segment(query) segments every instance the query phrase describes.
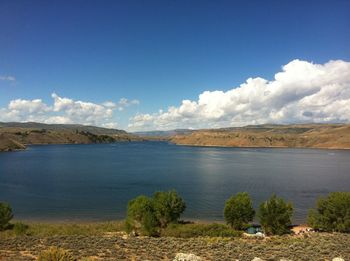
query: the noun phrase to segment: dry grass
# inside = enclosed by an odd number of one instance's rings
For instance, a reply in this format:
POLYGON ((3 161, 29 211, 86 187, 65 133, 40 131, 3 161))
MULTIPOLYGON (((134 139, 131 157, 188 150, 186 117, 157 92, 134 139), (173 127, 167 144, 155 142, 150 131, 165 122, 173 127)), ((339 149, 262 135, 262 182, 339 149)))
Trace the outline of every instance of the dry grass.
POLYGON ((58 224, 42 223, 29 223, 29 228, 23 233, 17 234, 12 230, 0 232, 0 260, 34 260, 43 250, 47 250, 52 246, 67 250, 76 258, 80 260, 94 257, 101 260, 172 260, 178 252, 192 253, 200 256, 205 260, 251 260, 255 257, 259 257, 265 260, 279 260, 283 258, 293 260, 331 260, 335 257, 342 257, 346 260, 350 260, 350 234, 330 233, 313 233, 300 236, 277 236, 263 239, 259 238, 250 238, 236 237, 237 235, 226 235, 227 229, 224 225, 202 224, 189 224, 170 227, 168 231, 158 238, 144 237, 129 237, 123 232, 124 222, 86 223, 77 224, 67 223, 58 224), (222 232, 224 237, 217 237, 222 232))
POLYGON ((116 234, 112 236, 84 236, 80 235, 60 236, 52 236, 48 237, 40 236, 24 236, 16 237, 0 240, 0 255, 6 260, 35 260, 35 258, 40 252, 53 246, 68 250, 76 258, 80 259, 91 257, 97 257, 102 260, 172 260, 178 252, 191 253, 200 256, 205 260, 220 260, 222 261, 239 259, 240 261, 251 260, 255 257, 259 257, 265 260, 279 260, 283 258, 291 260, 331 260, 335 257, 342 257, 346 260, 350 260, 350 234, 345 234, 315 233, 305 237, 282 236, 265 239, 223 238, 184 238, 162 237, 158 238, 140 237, 124 237, 116 234))
POLYGON ((114 221, 112 222, 105 222, 83 223, 26 223, 28 226, 28 228, 19 233, 14 229, 7 230, 0 232, 0 239, 6 239, 23 236, 45 237, 60 236, 101 236, 107 233, 112 233, 117 232, 124 231, 124 221, 114 221))

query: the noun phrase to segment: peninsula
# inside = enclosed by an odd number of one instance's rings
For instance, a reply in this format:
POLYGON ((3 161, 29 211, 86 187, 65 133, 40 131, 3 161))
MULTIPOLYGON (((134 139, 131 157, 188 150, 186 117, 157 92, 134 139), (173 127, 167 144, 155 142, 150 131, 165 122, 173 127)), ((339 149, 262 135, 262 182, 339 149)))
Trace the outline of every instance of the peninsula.
POLYGON ((51 144, 78 144, 101 143, 106 143, 130 141, 139 141, 144 140, 138 136, 128 133, 122 130, 102 128, 98 127, 72 124, 46 124, 30 122, 28 123, 0 123, 0 151, 12 151, 25 149, 26 145, 51 144))

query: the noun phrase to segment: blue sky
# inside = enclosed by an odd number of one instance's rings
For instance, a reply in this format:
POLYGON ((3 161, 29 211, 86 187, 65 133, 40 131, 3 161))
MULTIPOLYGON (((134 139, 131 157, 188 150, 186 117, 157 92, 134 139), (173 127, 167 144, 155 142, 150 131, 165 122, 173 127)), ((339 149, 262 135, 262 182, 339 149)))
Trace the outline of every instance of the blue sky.
MULTIPOLYGON (((322 65, 332 60, 350 61, 350 1, 344 1, 157 1, 12 1, 1 0, 0 5, 0 89, 0 106, 3 116, 0 120, 16 120, 45 119, 41 112, 40 117, 11 114, 9 104, 13 100, 30 101, 39 99, 48 106, 53 106, 52 92, 62 98, 99 104, 112 100, 116 105, 121 98, 138 101, 123 107, 114 106, 109 122, 116 122, 118 127, 126 129, 132 117, 137 116, 163 117, 159 109, 166 111, 171 105, 179 109, 184 99, 199 103, 198 96, 206 91, 219 90, 225 92, 238 87, 250 77, 260 77, 272 81, 276 73, 281 72, 281 67, 296 59, 322 65)), ((179 119, 175 127, 201 127, 189 117, 179 119)), ((241 125, 231 118, 227 120, 225 114, 218 125, 207 126, 241 125)), ((173 125, 160 126, 153 120, 151 126, 142 125, 139 129, 167 129, 173 125)), ((74 112, 62 111, 62 117, 74 112)), ((339 117, 332 121, 348 121, 339 117)), ((103 126, 103 121, 91 122, 103 126)), ((47 118, 56 112, 47 112, 47 118)), ((26 107, 28 115, 33 112, 26 107)), ((318 117, 309 121, 320 121, 318 117)))

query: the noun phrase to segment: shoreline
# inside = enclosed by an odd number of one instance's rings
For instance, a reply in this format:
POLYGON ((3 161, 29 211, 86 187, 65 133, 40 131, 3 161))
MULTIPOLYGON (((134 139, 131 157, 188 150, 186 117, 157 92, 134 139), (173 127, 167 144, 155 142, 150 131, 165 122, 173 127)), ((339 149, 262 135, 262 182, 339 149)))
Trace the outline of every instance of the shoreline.
POLYGON ((227 148, 246 149, 311 149, 330 150, 350 150, 350 146, 348 149, 347 147, 343 148, 335 147, 337 148, 329 147, 298 147, 278 146, 238 146, 218 145, 209 145, 189 144, 181 144, 172 142, 172 144, 177 145, 175 146, 195 147, 200 147, 207 148, 205 147, 214 148, 227 148))
MULTIPOLYGON (((14 218, 11 223, 15 223, 20 222, 29 225, 44 225, 61 226, 68 225, 66 226, 75 225, 93 225, 120 224, 124 224, 125 219, 104 220, 46 220, 20 219, 14 218)), ((204 225, 219 224, 226 225, 226 222, 223 220, 220 221, 216 220, 207 220, 201 219, 203 220, 195 219, 183 219, 179 221, 179 224, 195 224, 204 225)), ((307 222, 293 222, 289 227, 302 226, 307 226, 307 222)), ((256 222, 252 222, 249 226, 260 226, 260 224, 256 222)))
MULTIPOLYGON (((341 148, 339 147, 299 147, 277 146, 238 146, 218 145, 214 145, 192 144, 182 144, 161 140, 157 141, 160 142, 169 143, 178 146, 190 147, 209 148, 223 148, 246 149, 303 149, 326 150, 333 150, 346 151, 350 150, 350 147, 341 148)), ((91 145, 112 144, 123 143, 144 142, 155 141, 155 140, 132 141, 119 141, 108 143, 48 143, 28 144, 24 144, 25 148, 15 149, 7 148, 9 149, 4 149, 0 150, 0 152, 11 152, 26 151, 29 147, 33 146, 62 145, 91 145)))

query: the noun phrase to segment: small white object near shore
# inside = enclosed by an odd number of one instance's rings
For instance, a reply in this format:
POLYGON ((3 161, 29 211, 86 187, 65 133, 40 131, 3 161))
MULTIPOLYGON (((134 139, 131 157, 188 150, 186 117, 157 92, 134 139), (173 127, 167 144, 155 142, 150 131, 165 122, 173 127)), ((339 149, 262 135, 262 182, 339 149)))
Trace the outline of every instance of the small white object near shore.
POLYGON ((332 261, 346 261, 342 258, 338 257, 334 258, 333 257, 332 261))
POLYGON ((193 254, 178 253, 173 260, 174 261, 200 261, 202 260, 201 257, 197 256, 193 254))

